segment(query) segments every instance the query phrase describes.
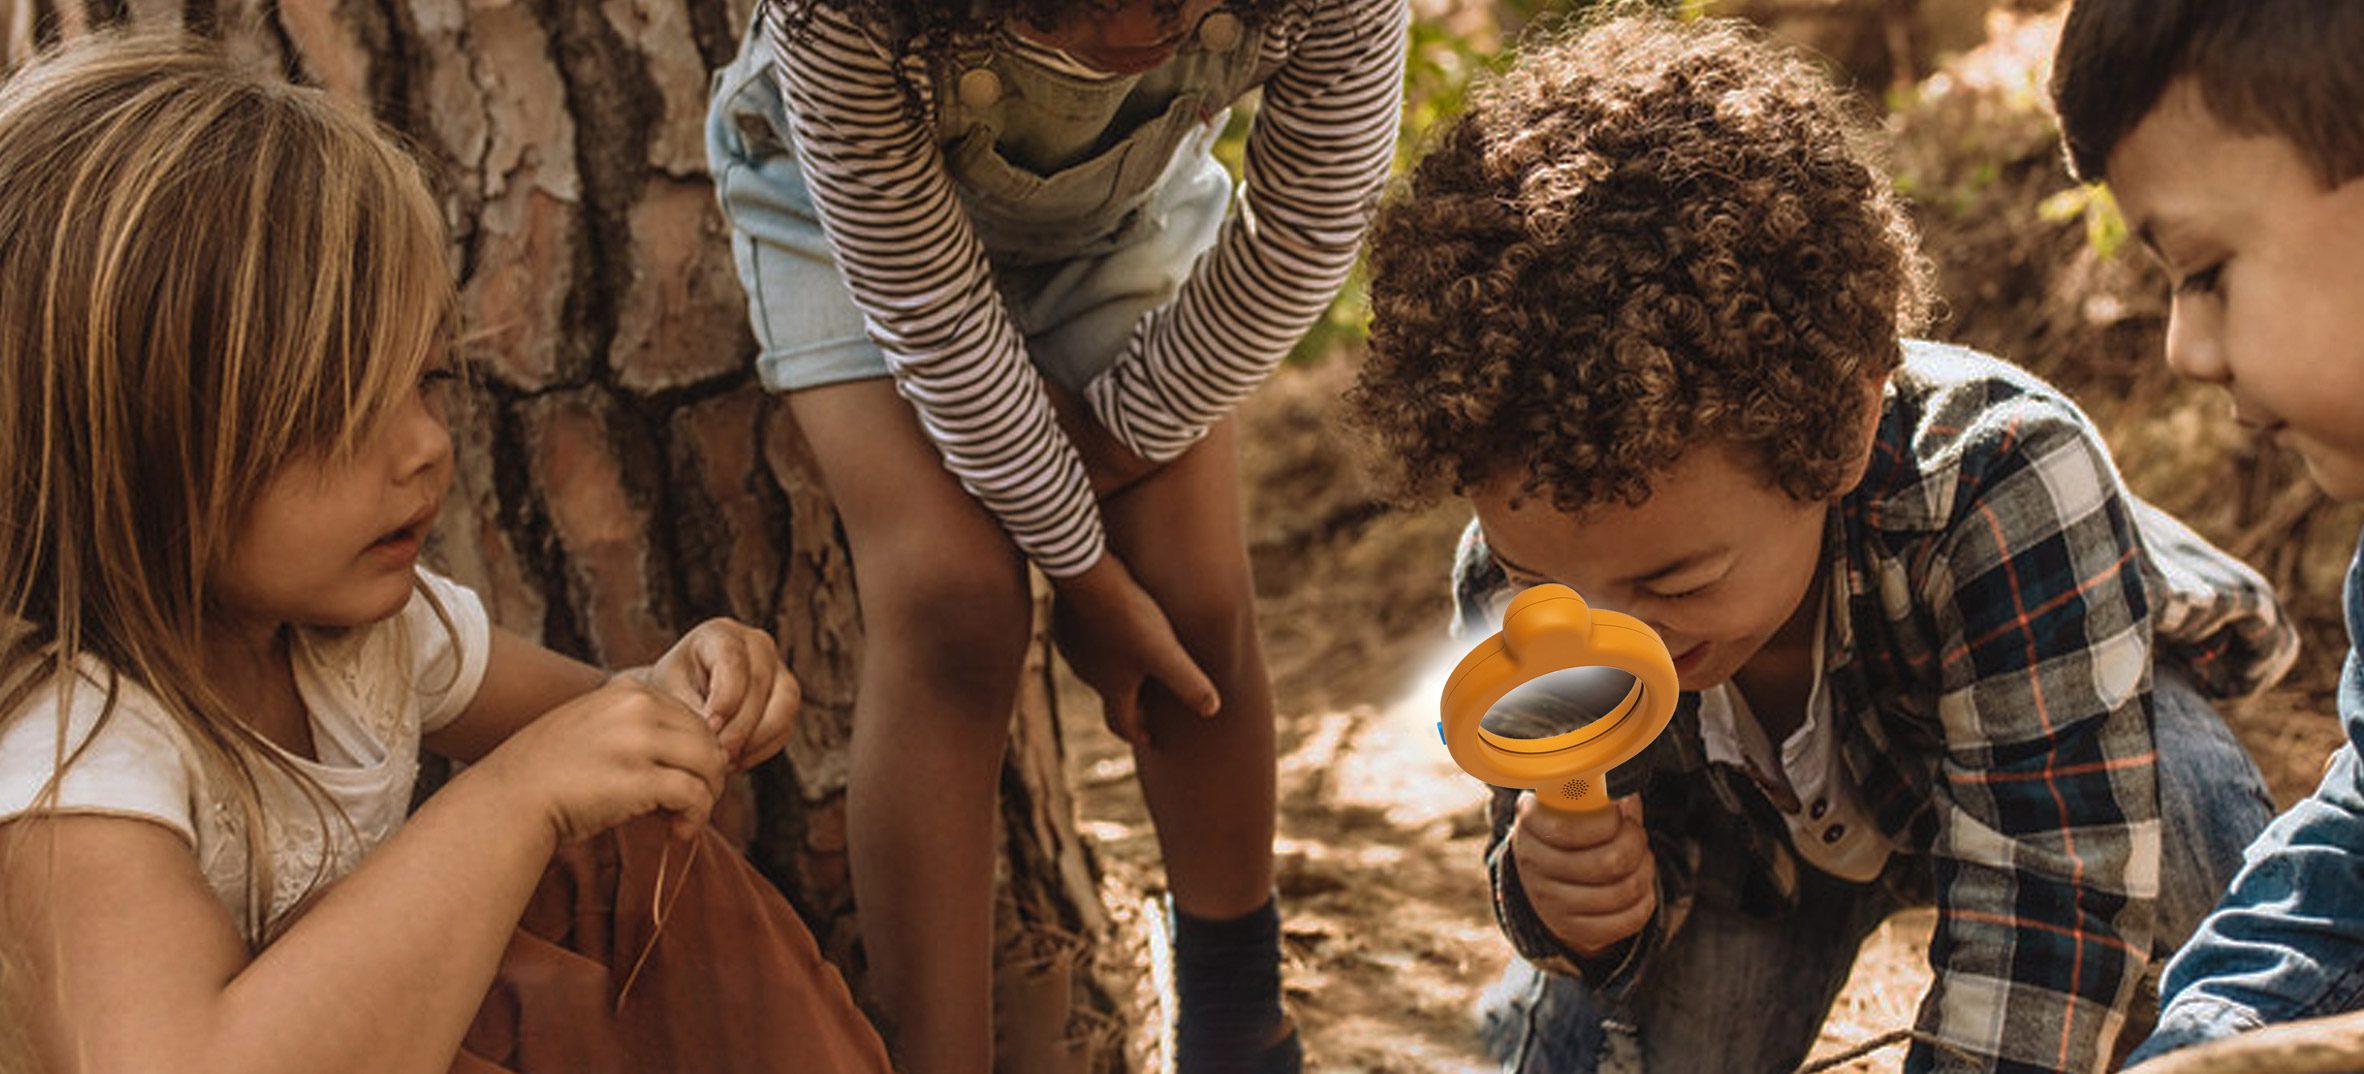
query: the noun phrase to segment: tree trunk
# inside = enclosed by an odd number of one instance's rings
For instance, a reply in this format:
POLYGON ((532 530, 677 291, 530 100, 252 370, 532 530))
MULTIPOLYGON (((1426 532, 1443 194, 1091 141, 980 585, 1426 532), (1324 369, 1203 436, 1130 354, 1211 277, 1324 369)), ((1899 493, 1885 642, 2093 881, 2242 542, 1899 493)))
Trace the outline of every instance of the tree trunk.
MULTIPOLYGON (((804 690, 800 728, 785 753, 738 786, 721 819, 797 908, 860 994, 862 983, 847 865, 844 802, 849 726, 862 635, 849 560, 827 492, 786 408, 751 378, 752 338, 704 160, 702 128, 709 72, 729 60, 754 0, 0 0, 0 68, 15 66, 38 44, 125 20, 224 39, 238 54, 361 105, 408 138, 436 181, 450 227, 473 380, 452 406, 460 470, 429 558, 483 595, 495 622, 606 667, 648 663, 696 621, 723 614, 774 629, 804 690)), ((1000 1070, 1027 1073, 1121 1069, 1122 1006, 1086 972, 1091 945, 1107 931, 1094 860, 1076 832, 1043 639, 1037 629, 1003 777, 998 1001, 1000 1070)))

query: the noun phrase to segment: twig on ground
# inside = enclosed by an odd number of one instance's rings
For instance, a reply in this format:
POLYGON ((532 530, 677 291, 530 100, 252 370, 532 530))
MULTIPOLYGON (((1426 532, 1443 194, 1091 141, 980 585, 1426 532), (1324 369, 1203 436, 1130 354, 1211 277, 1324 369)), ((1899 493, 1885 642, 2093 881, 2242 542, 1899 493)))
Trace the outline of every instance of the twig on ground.
POLYGON ((1979 1058, 1956 1045, 1915 1029, 1906 1028, 1891 1031, 1859 1043, 1841 1053, 1808 1063, 1799 1067, 1795 1074, 1823 1074, 1860 1059, 1888 1046, 1907 1041, 1923 1041, 1938 1049, 1972 1062, 1980 1062, 1979 1058))

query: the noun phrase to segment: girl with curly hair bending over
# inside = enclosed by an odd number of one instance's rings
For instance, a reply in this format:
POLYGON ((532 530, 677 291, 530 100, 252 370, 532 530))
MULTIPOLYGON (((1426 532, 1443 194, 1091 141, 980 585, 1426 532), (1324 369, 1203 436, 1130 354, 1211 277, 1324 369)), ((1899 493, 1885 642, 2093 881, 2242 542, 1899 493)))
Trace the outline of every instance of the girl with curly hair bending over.
POLYGON ((914 1074, 988 1070, 993 802, 1030 619, 1029 563, 1051 578, 1058 640, 1077 674, 1101 694, 1109 727, 1134 746, 1172 890, 1180 1068, 1186 1072, 1297 1070, 1297 1045, 1279 1006, 1278 917, 1271 893, 1275 743, 1239 507, 1232 410, 1296 343, 1344 281, 1393 153, 1407 21, 1406 0, 773 0, 762 5, 736 62, 716 80, 708 144, 758 339, 761 379, 782 393, 815 453, 847 531, 868 639, 854 720, 848 839, 869 974, 899 1060, 914 1074), (1209 152, 1232 104, 1260 89, 1239 191, 1209 152))
POLYGON ((1919 340, 1924 274, 1890 184, 1834 90, 1801 61, 1731 25, 1626 17, 1535 47, 1474 98, 1373 226, 1373 349, 1351 400, 1414 495, 1454 492, 1475 508, 1454 572, 1458 628, 1479 633, 1519 587, 1551 580, 1651 624, 1670 647, 1684 693, 1674 722, 1652 749, 1610 777, 1619 809, 1567 815, 1497 790, 1488 863, 1500 923, 1519 957, 1481 1005, 1486 1039, 1510 1071, 1617 1070, 1636 1043, 1652 1074, 1789 1071, 1806 1054, 1864 936, 1896 907, 1935 904, 1932 971, 1905 1071, 2096 1071, 2108 1062, 2148 974, 2205 913, 2268 812, 2261 779, 2207 699, 2260 689, 2289 666, 2296 638, 2259 576, 2124 489, 2098 432, 2060 391, 1995 358, 1919 340))

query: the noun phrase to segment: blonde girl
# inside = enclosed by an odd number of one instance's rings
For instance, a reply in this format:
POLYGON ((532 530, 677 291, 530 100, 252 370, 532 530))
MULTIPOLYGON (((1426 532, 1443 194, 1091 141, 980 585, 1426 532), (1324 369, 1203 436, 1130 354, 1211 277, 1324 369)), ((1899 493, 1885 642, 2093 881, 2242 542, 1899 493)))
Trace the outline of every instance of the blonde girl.
POLYGON ((884 1055, 792 914, 702 827, 724 773, 776 752, 791 726, 797 693, 769 638, 735 623, 706 623, 643 673, 613 678, 491 626, 476 596, 417 565, 422 541, 451 483, 452 448, 439 403, 453 304, 437 208, 415 166, 359 116, 181 40, 105 37, 36 60, 0 90, 0 473, 0 735, 0 901, 35 1055, 50 1071, 396 1071, 672 1068, 885 1070, 884 1055), (470 766, 406 819, 420 744, 470 766), (657 944, 645 894, 668 861, 681 900, 657 944), (698 947, 728 943, 731 979, 703 976, 698 947), (624 957, 652 952, 641 990, 619 999, 624 957))

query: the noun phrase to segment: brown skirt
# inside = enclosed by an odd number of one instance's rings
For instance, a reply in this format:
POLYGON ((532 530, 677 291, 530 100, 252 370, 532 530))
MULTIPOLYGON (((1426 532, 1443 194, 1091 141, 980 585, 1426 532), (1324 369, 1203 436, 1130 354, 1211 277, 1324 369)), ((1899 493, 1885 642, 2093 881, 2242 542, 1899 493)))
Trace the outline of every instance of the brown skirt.
POLYGON ((561 851, 533 896, 454 1066, 454 1074, 550 1074, 846 1072, 884 1074, 892 1070, 882 1043, 794 911, 727 841, 708 828, 693 858, 690 843, 670 844, 664 823, 650 818, 561 851), (660 861, 664 868, 665 921, 654 925, 660 861), (618 993, 629 976, 632 982, 619 1007, 618 993))

